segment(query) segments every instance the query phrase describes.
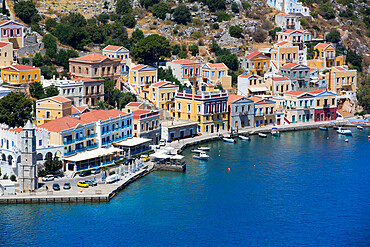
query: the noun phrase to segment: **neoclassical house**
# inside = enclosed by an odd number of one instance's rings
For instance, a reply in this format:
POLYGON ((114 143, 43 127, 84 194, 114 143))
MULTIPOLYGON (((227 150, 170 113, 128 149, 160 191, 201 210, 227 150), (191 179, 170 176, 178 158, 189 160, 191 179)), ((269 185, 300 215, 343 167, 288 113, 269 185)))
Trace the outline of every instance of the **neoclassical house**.
MULTIPOLYGON (((14 174, 18 177, 18 169, 21 162, 21 144, 22 134, 23 128, 9 128, 5 125, 0 125, 0 164, 1 172, 4 176, 4 174, 10 175, 14 174)), ((35 129, 36 139, 36 150, 37 164, 43 164, 48 157, 62 157, 63 146, 53 145, 50 144, 50 138, 48 130, 36 127, 35 129)))

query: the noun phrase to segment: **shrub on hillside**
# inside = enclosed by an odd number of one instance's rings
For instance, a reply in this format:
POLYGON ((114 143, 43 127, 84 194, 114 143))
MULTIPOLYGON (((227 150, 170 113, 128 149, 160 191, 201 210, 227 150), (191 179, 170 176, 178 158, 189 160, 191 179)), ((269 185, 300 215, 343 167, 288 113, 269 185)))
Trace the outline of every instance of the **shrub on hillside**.
POLYGON ((232 26, 229 28, 229 32, 230 36, 234 37, 235 38, 241 38, 244 36, 242 35, 243 29, 238 26, 232 26))

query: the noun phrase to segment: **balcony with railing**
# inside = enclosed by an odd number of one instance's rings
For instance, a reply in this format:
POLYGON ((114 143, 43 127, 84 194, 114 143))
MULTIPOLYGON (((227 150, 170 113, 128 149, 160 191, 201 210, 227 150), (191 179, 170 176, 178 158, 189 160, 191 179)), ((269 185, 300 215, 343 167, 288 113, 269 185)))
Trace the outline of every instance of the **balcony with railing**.
POLYGON ((74 140, 70 139, 72 140, 67 140, 63 141, 64 146, 65 145, 68 145, 73 143, 76 141, 74 140))
POLYGON ((64 155, 65 157, 70 156, 76 153, 75 150, 73 150, 69 152, 64 152, 64 155))
POLYGON ((92 149, 98 147, 98 144, 96 143, 92 144, 88 145, 90 144, 87 145, 87 149, 92 149))
POLYGON ((97 136, 96 132, 95 134, 86 135, 86 139, 91 138, 93 138, 97 136))
POLYGON ((85 136, 81 136, 77 138, 75 138, 75 142, 77 142, 85 140, 87 138, 85 136))

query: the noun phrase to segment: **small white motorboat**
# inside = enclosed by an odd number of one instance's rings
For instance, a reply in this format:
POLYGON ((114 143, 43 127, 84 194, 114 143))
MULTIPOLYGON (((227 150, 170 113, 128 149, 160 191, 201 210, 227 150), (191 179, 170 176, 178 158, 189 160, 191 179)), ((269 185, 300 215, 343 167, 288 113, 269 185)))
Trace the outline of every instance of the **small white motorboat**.
POLYGON ((259 137, 266 138, 267 138, 267 135, 263 133, 258 133, 259 137))
POLYGON ((194 149, 190 152, 195 153, 201 153, 203 151, 198 149, 194 149))
POLYGON ((358 129, 362 130, 364 128, 361 126, 357 126, 357 130, 358 129))
POLYGON ((246 141, 251 141, 250 137, 240 135, 239 138, 246 141))
POLYGON ((347 135, 352 135, 352 134, 351 130, 345 129, 341 127, 339 127, 337 131, 338 134, 347 135))
POLYGON ((200 155, 194 155, 193 158, 195 159, 204 160, 208 160, 209 156, 203 151, 202 151, 198 154, 200 155))
POLYGON ((236 140, 231 138, 223 138, 223 141, 226 142, 232 143, 236 143, 236 140))
POLYGON ((210 147, 202 146, 198 148, 198 150, 205 151, 210 151, 210 147))

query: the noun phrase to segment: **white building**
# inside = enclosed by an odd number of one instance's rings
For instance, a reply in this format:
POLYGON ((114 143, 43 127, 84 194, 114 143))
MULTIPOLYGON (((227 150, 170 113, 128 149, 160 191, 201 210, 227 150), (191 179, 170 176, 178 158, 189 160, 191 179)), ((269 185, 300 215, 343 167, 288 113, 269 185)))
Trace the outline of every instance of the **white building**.
POLYGON ((277 26, 283 29, 292 29, 297 30, 301 29, 301 24, 299 20, 303 18, 304 16, 300 13, 290 13, 288 14, 284 13, 280 13, 275 16, 275 22, 277 26))
MULTIPOLYGON (((13 174, 18 175, 19 164, 21 163, 22 132, 23 128, 9 128, 5 125, 0 125, 0 166, 2 174, 12 175, 13 174)), ((47 130, 36 127, 36 158, 37 164, 43 164, 47 157, 56 157, 54 156, 62 157, 63 146, 51 145, 50 140, 49 132, 47 130)))
POLYGON ((272 7, 277 9, 283 12, 288 14, 291 13, 300 13, 304 16, 308 16, 310 15, 310 11, 308 7, 303 7, 302 3, 301 2, 297 2, 297 0, 267 0, 267 4, 272 7))
POLYGON ((177 119, 172 119, 174 120, 162 122, 161 134, 161 138, 167 141, 171 139, 172 141, 174 140, 186 138, 191 137, 197 135, 197 130, 198 122, 196 121, 177 119))
POLYGON ((75 80, 69 80, 65 78, 61 80, 61 79, 53 77, 53 79, 47 80, 41 79, 42 84, 44 88, 46 88, 52 85, 53 85, 59 89, 59 96, 61 96, 69 99, 72 100, 72 105, 77 106, 77 107, 84 106, 84 95, 85 97, 84 81, 82 80, 79 81, 75 80))

